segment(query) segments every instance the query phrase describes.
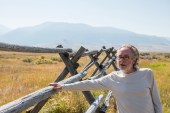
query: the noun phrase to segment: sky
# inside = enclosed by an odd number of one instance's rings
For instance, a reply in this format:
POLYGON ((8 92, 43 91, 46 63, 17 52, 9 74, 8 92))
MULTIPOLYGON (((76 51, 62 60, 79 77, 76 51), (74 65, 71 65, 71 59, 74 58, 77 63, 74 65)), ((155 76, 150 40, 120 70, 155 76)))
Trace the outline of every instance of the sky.
POLYGON ((142 34, 167 37, 170 38, 170 0, 0 0, 0 24, 10 28, 15 29, 21 27, 32 26, 44 23, 45 22, 59 22, 78 23, 82 23, 87 24, 93 26, 105 26, 117 28, 126 30, 142 34))

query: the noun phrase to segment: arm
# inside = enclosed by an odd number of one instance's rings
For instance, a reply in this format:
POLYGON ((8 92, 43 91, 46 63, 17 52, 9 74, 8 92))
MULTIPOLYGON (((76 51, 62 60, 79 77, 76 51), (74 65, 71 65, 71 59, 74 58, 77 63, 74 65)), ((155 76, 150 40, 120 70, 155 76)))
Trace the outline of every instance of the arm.
POLYGON ((151 90, 150 88, 151 92, 151 95, 153 102, 155 113, 162 113, 162 106, 161 102, 160 97, 156 83, 153 72, 151 70, 151 90))
POLYGON ((97 79, 95 80, 86 80, 73 83, 69 84, 64 84, 62 85, 62 89, 67 90, 77 90, 81 91, 96 90, 103 90, 107 89, 107 88, 103 81, 102 80, 104 79, 97 79))
POLYGON ((67 84, 51 83, 50 86, 54 86, 53 90, 54 89, 58 89, 71 90, 87 91, 90 90, 107 90, 109 86, 109 82, 111 82, 110 76, 112 75, 110 73, 109 75, 102 77, 98 79, 92 80, 86 80, 73 83, 67 84))

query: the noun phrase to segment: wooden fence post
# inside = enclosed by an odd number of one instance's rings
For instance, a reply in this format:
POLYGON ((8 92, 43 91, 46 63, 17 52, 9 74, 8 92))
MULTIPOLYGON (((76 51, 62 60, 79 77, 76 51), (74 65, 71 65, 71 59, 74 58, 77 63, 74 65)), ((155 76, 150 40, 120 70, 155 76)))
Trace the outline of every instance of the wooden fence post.
MULTIPOLYGON (((71 62, 67 60, 69 59, 68 53, 64 53, 64 56, 62 53, 58 55, 60 55, 60 57, 64 60, 62 61, 66 61, 63 63, 66 63, 66 66, 62 72, 54 82, 58 82, 64 79, 69 72, 69 71, 73 71, 71 69, 67 67, 67 63, 68 61, 70 66, 71 65, 73 64, 69 63, 71 62)), ((26 112, 28 113, 36 113, 40 111, 41 109, 45 104, 48 100, 50 98, 46 98, 48 99, 43 100, 37 104, 34 108, 29 110, 29 111, 26 112)), ((71 59, 72 63, 76 63, 81 57, 82 55, 86 50, 84 47, 81 47, 73 58, 71 59)), ((75 67, 77 70, 78 67, 79 66, 75 67)), ((63 46, 59 46, 60 48, 63 46)), ((77 72, 73 72, 71 73, 75 73, 77 72)))
MULTIPOLYGON (((80 47, 80 48, 75 55, 75 56, 72 57, 71 62, 74 63, 75 63, 81 58, 82 54, 87 50, 83 47, 80 47)), ((64 69, 55 81, 56 82, 57 82, 64 79, 69 72, 69 71, 66 66, 64 69)), ((78 67, 79 66, 75 67, 77 70, 78 67)))
MULTIPOLYGON (((69 70, 72 75, 74 75, 78 73, 76 70, 75 66, 74 66, 73 62, 70 61, 68 56, 63 56, 61 53, 61 57, 66 65, 67 69, 69 70)), ((90 104, 95 100, 93 96, 90 91, 82 91, 82 92, 86 99, 89 103, 90 104)))
POLYGON ((98 97, 91 105, 85 112, 86 113, 95 113, 100 104, 103 97, 103 95, 99 95, 98 97))

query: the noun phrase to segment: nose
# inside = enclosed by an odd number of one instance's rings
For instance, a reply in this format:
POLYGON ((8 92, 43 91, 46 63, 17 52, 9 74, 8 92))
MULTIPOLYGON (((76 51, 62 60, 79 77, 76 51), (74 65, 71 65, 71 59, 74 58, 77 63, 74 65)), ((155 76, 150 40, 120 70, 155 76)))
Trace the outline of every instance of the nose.
POLYGON ((122 59, 117 62, 120 64, 124 64, 126 62, 124 61, 126 60, 122 59))

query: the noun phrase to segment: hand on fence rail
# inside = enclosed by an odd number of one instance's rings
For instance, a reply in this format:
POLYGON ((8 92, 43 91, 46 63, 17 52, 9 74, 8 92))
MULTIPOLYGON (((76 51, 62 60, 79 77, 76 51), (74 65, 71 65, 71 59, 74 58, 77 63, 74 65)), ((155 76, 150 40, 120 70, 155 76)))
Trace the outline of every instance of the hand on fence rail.
POLYGON ((53 86, 54 91, 55 90, 60 89, 61 91, 62 87, 62 84, 54 82, 55 83, 50 83, 49 86, 53 86))

